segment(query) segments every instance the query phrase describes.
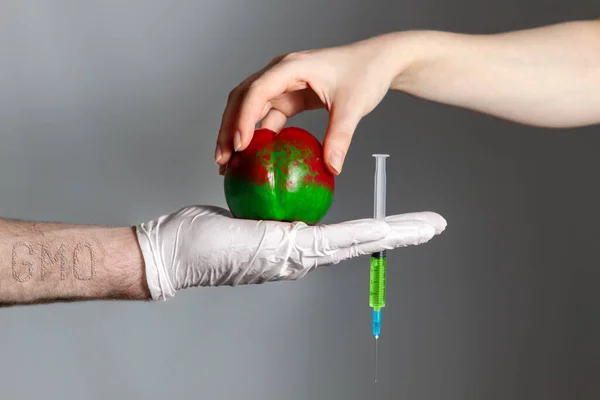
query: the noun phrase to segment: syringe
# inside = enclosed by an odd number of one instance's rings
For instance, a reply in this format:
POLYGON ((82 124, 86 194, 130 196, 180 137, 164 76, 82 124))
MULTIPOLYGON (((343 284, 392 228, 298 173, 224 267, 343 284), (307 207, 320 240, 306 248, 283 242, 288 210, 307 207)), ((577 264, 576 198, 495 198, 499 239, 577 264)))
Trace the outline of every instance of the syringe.
MULTIPOLYGON (((385 307, 386 281, 386 250, 372 254, 370 260, 370 289, 369 302, 372 309, 372 332, 375 339, 375 382, 377 382, 377 345, 380 334, 381 326, 381 316, 382 308, 385 307)), ((386 158, 390 156, 386 154, 373 154, 376 160, 375 176, 374 183, 374 219, 385 219, 386 211, 386 158)))

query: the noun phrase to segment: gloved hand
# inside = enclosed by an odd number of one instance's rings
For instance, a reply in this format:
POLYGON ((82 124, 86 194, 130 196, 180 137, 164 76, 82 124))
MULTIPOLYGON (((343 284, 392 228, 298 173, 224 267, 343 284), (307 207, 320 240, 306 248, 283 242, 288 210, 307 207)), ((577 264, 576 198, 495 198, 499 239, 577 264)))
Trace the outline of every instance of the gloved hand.
POLYGON ((189 206, 149 222, 138 225, 136 230, 145 263, 147 282, 153 300, 166 300, 175 295, 177 291, 188 287, 251 284, 282 280, 296 280, 318 267, 335 264, 350 258, 405 246, 423 244, 445 229, 447 223, 440 215, 429 212, 414 213, 388 216, 384 221, 364 219, 328 225, 309 226, 301 222, 287 223, 272 221, 247 220, 233 218, 228 210, 213 206, 189 206))

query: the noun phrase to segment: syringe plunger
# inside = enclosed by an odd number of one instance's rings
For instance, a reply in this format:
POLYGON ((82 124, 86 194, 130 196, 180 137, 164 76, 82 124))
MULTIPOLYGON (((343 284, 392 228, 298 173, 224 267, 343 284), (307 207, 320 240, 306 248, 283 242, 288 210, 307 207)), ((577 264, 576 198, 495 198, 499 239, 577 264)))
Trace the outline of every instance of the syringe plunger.
POLYGON ((374 189, 374 218, 379 219, 384 219, 386 211, 386 158, 390 156, 386 154, 375 154, 372 156, 376 158, 375 178, 374 189))

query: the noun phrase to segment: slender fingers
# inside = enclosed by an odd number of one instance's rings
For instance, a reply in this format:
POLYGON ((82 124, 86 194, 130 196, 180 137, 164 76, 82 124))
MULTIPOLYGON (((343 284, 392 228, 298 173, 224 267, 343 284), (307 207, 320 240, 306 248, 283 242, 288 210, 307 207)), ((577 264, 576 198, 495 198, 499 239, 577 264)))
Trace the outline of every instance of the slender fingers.
POLYGON ((267 70, 281 61, 285 56, 285 54, 273 58, 270 63, 258 71, 252 74, 245 79, 235 88, 229 93, 227 104, 222 117, 221 125, 219 130, 215 152, 215 161, 220 167, 219 172, 223 174, 224 166, 229 160, 233 151, 239 146, 239 134, 236 135, 235 124, 236 123, 240 104, 250 85, 267 70))
POLYGON ((217 164, 224 165, 228 162, 233 152, 244 150, 252 138, 257 123, 266 116, 272 107, 271 101, 287 91, 293 91, 305 88, 306 84, 296 82, 295 78, 296 74, 294 67, 286 64, 278 64, 275 59, 270 65, 250 76, 230 93, 223 116, 217 140, 217 146, 215 150, 215 160, 217 164))
POLYGON ((240 133, 240 143, 239 150, 244 150, 251 140, 256 124, 262 119, 266 104, 271 102, 276 98, 286 92, 291 92, 307 88, 306 83, 300 82, 296 79, 297 74, 296 70, 298 66, 291 66, 288 64, 278 64, 266 72, 251 84, 240 103, 238 116, 235 126, 236 130, 240 133))
POLYGON ((323 106, 314 92, 310 89, 301 90, 285 93, 268 102, 270 108, 261 122, 261 127, 270 129, 275 132, 279 132, 283 127, 288 119, 308 109, 318 108, 323 106))
POLYGON ((260 72, 256 72, 248 77, 229 93, 226 106, 222 117, 221 124, 218 135, 214 157, 217 165, 224 166, 228 161, 232 153, 235 149, 234 140, 235 133, 233 128, 236 120, 240 102, 249 84, 257 78, 260 72))
MULTIPOLYGON (((308 109, 315 109, 323 106, 318 97, 311 89, 305 89, 281 94, 273 99, 266 101, 258 118, 261 122, 261 127, 270 129, 275 132, 279 132, 283 127, 289 118, 308 109)), ((227 133, 227 130, 222 130, 219 135, 215 159, 219 166, 219 173, 223 176, 225 169, 225 165, 230 159, 232 152, 231 143, 239 142, 239 135, 237 140, 227 133)), ((243 99, 243 94, 238 96, 234 94, 226 110, 229 116, 223 118, 237 118, 237 113, 234 108, 239 106, 233 104, 239 104, 243 99)), ((230 126, 236 121, 233 120, 225 125, 230 126)))
POLYGON ((328 127, 323 142, 324 160, 326 165, 330 172, 336 175, 341 173, 345 157, 348 151, 353 136, 359 122, 362 117, 362 106, 357 99, 349 93, 346 95, 340 95, 331 107, 328 127))
POLYGON ((262 119, 260 127, 265 128, 277 133, 283 128, 288 118, 284 113, 275 108, 269 110, 266 116, 262 119))

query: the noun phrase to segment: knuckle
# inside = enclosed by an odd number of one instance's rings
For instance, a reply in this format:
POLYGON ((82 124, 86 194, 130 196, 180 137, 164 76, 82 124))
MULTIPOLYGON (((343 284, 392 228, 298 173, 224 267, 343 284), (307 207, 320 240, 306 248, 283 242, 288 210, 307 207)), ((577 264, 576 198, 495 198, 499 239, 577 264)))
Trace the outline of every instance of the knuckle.
POLYGON ((234 101, 237 97, 240 91, 239 86, 230 91, 227 98, 229 102, 234 101))
POLYGON ((262 84, 262 79, 259 78, 255 80, 248 85, 248 92, 253 92, 257 90, 262 84))
POLYGON ((265 82, 260 78, 254 81, 248 86, 247 93, 246 93, 248 97, 260 97, 263 92, 264 92, 265 88, 265 82))
POLYGON ((281 60, 285 62, 291 62, 300 60, 304 55, 303 53, 299 52, 288 52, 290 53, 286 53, 281 56, 282 58, 281 60))
POLYGON ((272 59, 269 65, 274 65, 284 60, 288 53, 284 53, 279 55, 278 55, 272 59))

